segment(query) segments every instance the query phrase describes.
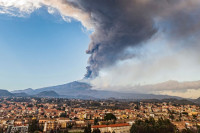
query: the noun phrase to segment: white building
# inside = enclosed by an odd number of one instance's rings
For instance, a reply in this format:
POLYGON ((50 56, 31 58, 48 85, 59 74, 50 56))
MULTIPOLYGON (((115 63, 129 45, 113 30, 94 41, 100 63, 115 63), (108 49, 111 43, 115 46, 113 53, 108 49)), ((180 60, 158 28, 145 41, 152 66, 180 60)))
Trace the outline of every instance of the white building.
POLYGON ((28 133, 28 126, 8 126, 7 133, 17 133, 15 132, 24 133, 28 133))
POLYGON ((102 133, 111 132, 112 133, 114 131, 116 133, 130 133, 130 131, 131 125, 127 123, 123 123, 121 124, 104 125, 95 125, 91 127, 92 131, 95 129, 99 129, 101 132, 102 133))

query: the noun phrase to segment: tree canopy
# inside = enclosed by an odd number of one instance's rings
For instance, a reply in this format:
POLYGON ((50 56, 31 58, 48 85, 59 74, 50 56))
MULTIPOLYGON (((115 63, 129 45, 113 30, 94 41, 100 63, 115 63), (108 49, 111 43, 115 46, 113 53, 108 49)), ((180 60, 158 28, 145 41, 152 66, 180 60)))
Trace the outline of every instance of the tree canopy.
POLYGON ((104 120, 108 121, 109 120, 116 120, 117 119, 115 115, 111 113, 107 113, 104 117, 104 120))
POLYGON ((176 133, 177 131, 177 130, 176 126, 171 123, 168 119, 162 119, 162 118, 157 121, 156 121, 152 118, 142 121, 143 120, 138 120, 133 124, 131 128, 130 133, 176 133))

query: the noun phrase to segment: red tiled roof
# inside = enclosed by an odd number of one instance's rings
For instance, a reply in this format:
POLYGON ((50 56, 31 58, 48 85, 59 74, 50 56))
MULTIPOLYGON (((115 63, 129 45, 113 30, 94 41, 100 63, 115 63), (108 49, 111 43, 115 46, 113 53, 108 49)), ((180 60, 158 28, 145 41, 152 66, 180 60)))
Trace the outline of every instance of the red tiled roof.
POLYGON ((121 123, 123 124, 118 124, 104 125, 95 125, 91 127, 93 128, 98 128, 111 127, 118 127, 127 126, 131 126, 127 123, 121 123))

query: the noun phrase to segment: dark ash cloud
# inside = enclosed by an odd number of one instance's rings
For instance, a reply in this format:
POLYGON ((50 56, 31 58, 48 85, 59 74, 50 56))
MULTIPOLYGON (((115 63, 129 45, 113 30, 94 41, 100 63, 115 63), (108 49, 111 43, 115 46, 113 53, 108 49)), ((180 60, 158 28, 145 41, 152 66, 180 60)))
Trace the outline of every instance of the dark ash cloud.
POLYGON ((94 30, 91 36, 91 41, 88 49, 86 53, 91 55, 88 61, 89 65, 87 68, 87 72, 85 75, 86 78, 93 78, 98 76, 100 69, 115 64, 117 61, 135 57, 138 55, 135 53, 127 53, 127 48, 136 48, 141 45, 152 37, 158 31, 163 30, 170 37, 174 38, 178 37, 189 36, 195 32, 197 33, 199 30, 199 22, 200 18, 198 14, 194 14, 194 10, 199 14, 199 9, 195 7, 200 3, 193 0, 185 1, 187 0, 175 0, 177 1, 169 0, 86 0, 78 0, 80 1, 72 2, 73 6, 80 9, 84 12, 88 13, 90 17, 94 30), (187 5, 191 6, 188 9, 187 5))
POLYGON ((135 53, 127 53, 126 48, 135 46, 147 40, 156 33, 157 29, 156 30, 154 23, 152 18, 151 20, 151 14, 146 11, 140 9, 145 9, 147 6, 150 10, 151 5, 148 6, 140 4, 136 1, 108 0, 103 0, 99 1, 95 0, 90 0, 88 1, 79 1, 80 6, 84 11, 89 13, 94 24, 95 31, 91 36, 91 41, 87 53, 91 55, 88 62, 91 65, 87 69, 86 78, 92 78, 98 75, 100 69, 107 66, 112 65, 117 61, 133 57, 135 53))

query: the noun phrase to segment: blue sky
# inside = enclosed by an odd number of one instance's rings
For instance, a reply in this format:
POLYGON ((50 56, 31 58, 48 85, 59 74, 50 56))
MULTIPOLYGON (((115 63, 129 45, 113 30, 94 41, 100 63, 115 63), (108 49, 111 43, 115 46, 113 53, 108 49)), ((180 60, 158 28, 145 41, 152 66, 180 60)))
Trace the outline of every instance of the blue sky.
POLYGON ((86 71, 85 68, 87 65, 88 56, 85 52, 88 46, 89 40, 89 34, 82 31, 82 26, 80 22, 74 21, 68 23, 62 20, 61 16, 55 15, 51 15, 47 13, 47 11, 42 8, 33 13, 26 17, 14 17, 7 15, 0 14, 0 63, 1 61, 0 70, 0 88, 9 90, 31 88, 36 88, 48 86, 61 84, 76 80, 83 78, 86 71))

